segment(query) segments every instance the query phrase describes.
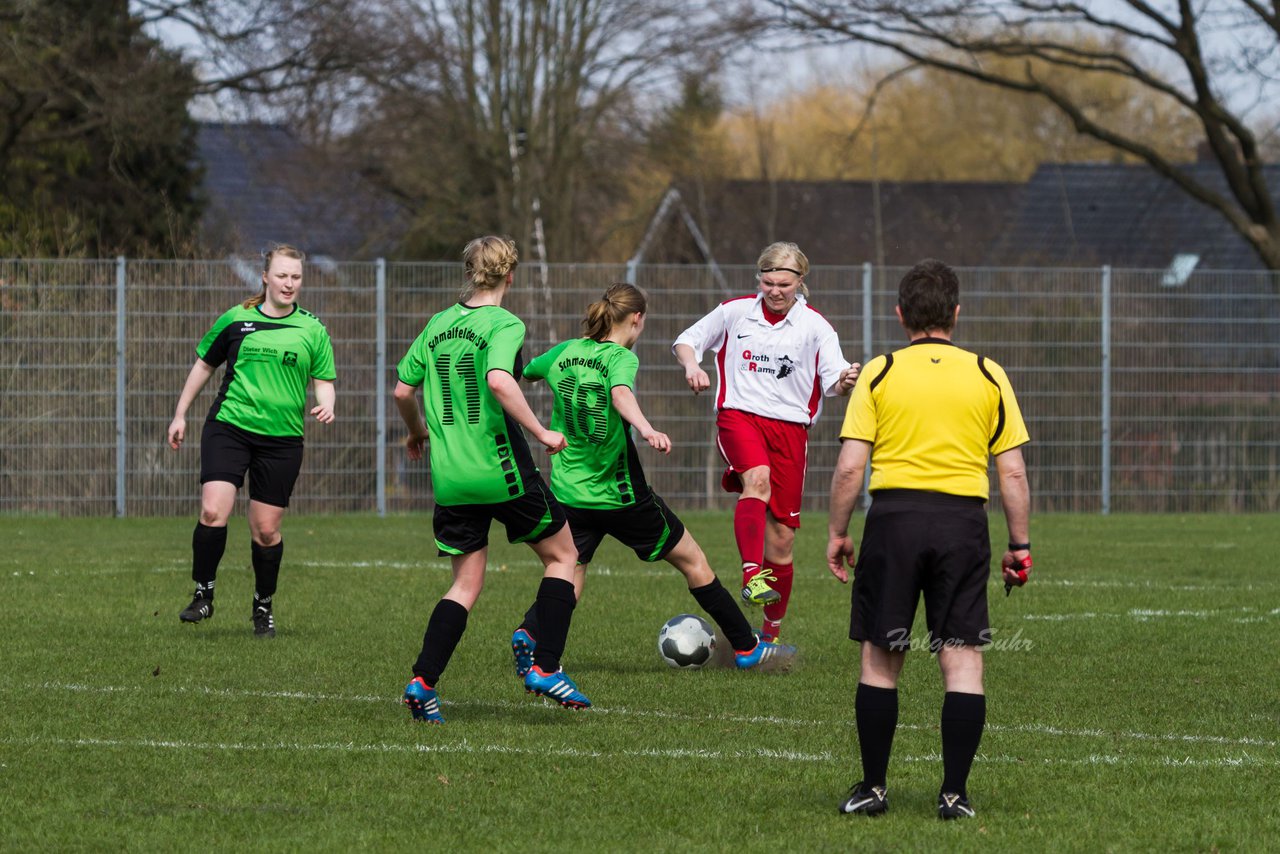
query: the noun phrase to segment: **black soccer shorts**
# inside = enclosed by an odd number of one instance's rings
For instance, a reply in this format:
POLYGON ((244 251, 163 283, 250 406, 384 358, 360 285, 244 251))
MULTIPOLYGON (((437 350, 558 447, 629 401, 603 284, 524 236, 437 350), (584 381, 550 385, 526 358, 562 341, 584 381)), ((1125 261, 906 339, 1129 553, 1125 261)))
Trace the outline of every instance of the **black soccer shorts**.
POLYGON ((634 551, 642 561, 655 562, 664 559, 680 541, 685 531, 683 523, 656 493, 650 492, 648 496, 629 506, 609 509, 565 508, 578 553, 578 564, 589 564, 605 535, 612 536, 634 551))
POLYGON ((554 535, 566 524, 565 510, 555 498, 539 475, 526 480, 526 492, 519 497, 503 502, 491 504, 436 505, 433 512, 433 530, 440 557, 470 554, 487 546, 490 526, 493 520, 503 523, 510 543, 535 543, 554 535))
POLYGON ((252 500, 287 509, 302 463, 304 450, 302 437, 283 437, 258 434, 221 421, 205 421, 201 437, 201 484, 216 481, 230 482, 238 489, 243 485, 246 472, 249 476, 249 496, 252 500))
POLYGON ((987 515, 982 499, 910 490, 880 490, 873 495, 854 572, 849 638, 895 651, 924 648, 935 652, 944 645, 982 645, 990 642, 987 590, 991 557, 987 515), (921 594, 925 602, 925 633, 914 638, 911 630, 921 594))

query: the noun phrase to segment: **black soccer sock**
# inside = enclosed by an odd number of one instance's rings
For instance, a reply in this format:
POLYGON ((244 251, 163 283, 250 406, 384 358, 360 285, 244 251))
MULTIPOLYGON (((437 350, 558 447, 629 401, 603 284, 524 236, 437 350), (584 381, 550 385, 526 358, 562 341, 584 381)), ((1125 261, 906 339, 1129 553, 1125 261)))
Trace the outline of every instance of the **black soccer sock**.
POLYGON ((464 606, 453 600, 442 598, 437 604, 430 617, 424 635, 422 648, 413 668, 414 675, 422 677, 427 684, 434 688, 445 669, 466 628, 469 612, 464 606))
POLYGON ((701 587, 688 589, 690 593, 695 599, 701 608, 709 614, 725 636, 735 651, 748 651, 754 648, 757 640, 745 616, 733 597, 717 578, 713 578, 712 582, 701 587))
POLYGON ((272 597, 276 591, 279 572, 283 554, 283 539, 274 546, 262 546, 255 542, 251 543, 252 563, 255 575, 255 591, 254 598, 255 606, 260 605, 270 608, 272 597))
POLYGON ((855 713, 863 770, 863 781, 866 786, 885 786, 890 755, 898 717, 898 692, 896 688, 884 688, 872 686, 859 682, 855 698, 855 713))
POLYGON ((535 604, 537 623, 540 630, 534 655, 534 665, 547 674, 558 670, 567 640, 572 614, 576 604, 573 583, 562 579, 545 577, 541 580, 535 604))
POLYGON ((213 527, 197 522, 193 533, 192 544, 193 559, 192 570, 192 579, 196 582, 197 588, 207 598, 212 598, 217 569, 225 551, 227 535, 227 526, 213 527))
POLYGON ((945 692, 941 715, 941 733, 944 776, 941 792, 956 793, 967 798, 966 786, 972 763, 978 750, 985 724, 985 695, 956 692, 945 692))
POLYGON ((537 613, 537 603, 535 601, 526 612, 521 623, 518 628, 524 628, 536 641, 539 637, 537 613))

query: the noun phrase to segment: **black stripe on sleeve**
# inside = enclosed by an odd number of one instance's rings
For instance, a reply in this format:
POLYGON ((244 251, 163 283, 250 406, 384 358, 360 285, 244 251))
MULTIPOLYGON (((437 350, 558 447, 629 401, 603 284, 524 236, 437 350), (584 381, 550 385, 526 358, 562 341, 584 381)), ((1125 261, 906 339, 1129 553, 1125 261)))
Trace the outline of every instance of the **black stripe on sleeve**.
POLYGON ((885 364, 880 372, 870 383, 869 391, 874 391, 876 387, 885 377, 893 364, 893 354, 891 353, 886 355, 885 360, 885 364))
POLYGON ((988 443, 989 448, 994 445, 1002 433, 1005 423, 1005 408, 1003 402, 1002 392, 998 383, 986 367, 984 357, 979 355, 977 359, 977 363, 980 370, 985 378, 996 387, 998 395, 998 418, 996 428, 988 443))

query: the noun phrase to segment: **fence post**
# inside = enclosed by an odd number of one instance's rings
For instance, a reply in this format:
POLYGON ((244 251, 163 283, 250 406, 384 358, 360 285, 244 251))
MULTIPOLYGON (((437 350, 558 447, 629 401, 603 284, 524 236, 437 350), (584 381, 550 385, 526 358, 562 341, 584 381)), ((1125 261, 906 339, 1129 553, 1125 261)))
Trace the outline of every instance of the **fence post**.
MULTIPOLYGON (((874 339, 873 294, 874 280, 873 263, 864 261, 862 271, 863 341, 863 351, 861 363, 865 366, 874 356, 874 339)), ((868 490, 870 475, 870 465, 864 472, 864 480, 859 502, 860 507, 865 510, 870 506, 870 495, 868 490)))
POLYGON ((1101 515, 1109 515, 1111 507, 1111 475, 1112 465, 1111 454, 1112 448, 1111 425, 1111 361, 1112 317, 1111 312, 1112 268, 1108 264, 1101 269, 1101 447, 1101 515))
POLYGON ((386 516, 386 465, 387 421, 386 410, 387 358, 386 354, 387 340, 386 258, 378 258, 376 264, 376 375, 375 383, 376 393, 376 491, 377 512, 380 517, 386 516))
POLYGON ((116 427, 116 483, 115 508, 117 517, 124 517, 126 513, 126 475, 127 453, 126 404, 126 260, 124 256, 116 256, 116 381, 115 405, 116 427))
POLYGON ((862 272, 862 281, 863 291, 862 296, 863 318, 863 346, 862 363, 866 364, 873 356, 873 333, 874 329, 873 314, 873 266, 871 262, 864 262, 862 272))

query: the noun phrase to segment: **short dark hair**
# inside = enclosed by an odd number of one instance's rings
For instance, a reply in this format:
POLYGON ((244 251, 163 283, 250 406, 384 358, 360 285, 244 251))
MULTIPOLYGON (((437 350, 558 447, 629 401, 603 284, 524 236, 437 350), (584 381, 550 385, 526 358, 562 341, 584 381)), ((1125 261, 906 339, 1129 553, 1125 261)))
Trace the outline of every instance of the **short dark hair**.
POLYGON ((959 288, 957 276, 948 265, 935 259, 927 259, 918 263, 908 271, 899 284, 898 304, 901 310, 904 324, 912 332, 925 332, 936 329, 950 332, 954 326, 955 310, 959 302, 959 288))

